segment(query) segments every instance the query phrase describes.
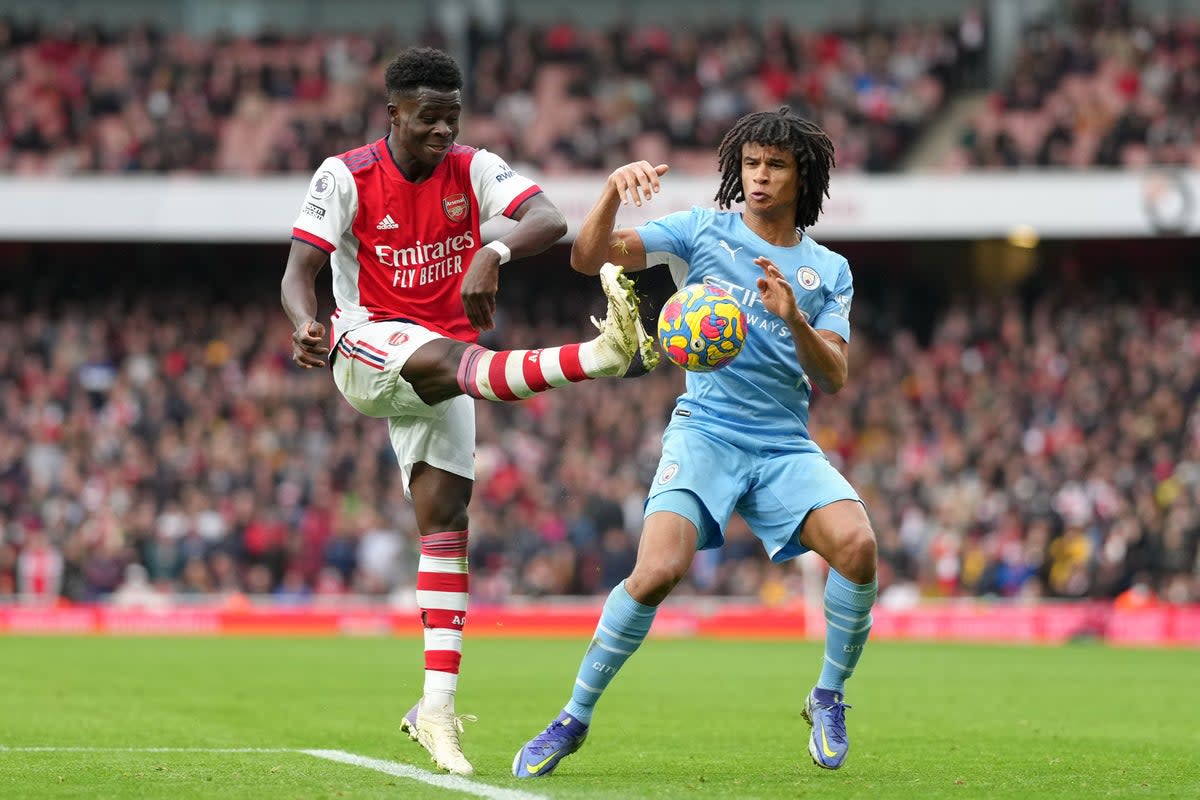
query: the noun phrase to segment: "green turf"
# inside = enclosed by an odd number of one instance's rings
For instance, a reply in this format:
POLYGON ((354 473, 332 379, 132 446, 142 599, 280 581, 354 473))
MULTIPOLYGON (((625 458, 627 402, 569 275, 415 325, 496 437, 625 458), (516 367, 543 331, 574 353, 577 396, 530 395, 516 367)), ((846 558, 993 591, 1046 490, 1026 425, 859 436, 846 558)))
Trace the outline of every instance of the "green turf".
MULTIPOLYGON (((602 703, 588 744, 548 779, 518 782, 508 776, 513 752, 550 720, 567 697, 583 641, 468 639, 458 709, 479 715, 464 738, 477 770, 475 784, 526 791, 553 798, 922 798, 1200 798, 1200 651, 1112 649, 1093 645, 1048 648, 872 643, 849 692, 853 751, 842 771, 824 772, 811 765, 798 707, 820 664, 819 645, 800 643, 653 640, 627 665, 602 703)), ((0 637, 0 747, 331 748, 426 769, 424 751, 399 735, 396 723, 420 692, 420 644, 413 639, 73 638, 0 637)), ((444 798, 473 796, 297 753, 24 752, 0 750, 0 798, 231 798, 444 798)))

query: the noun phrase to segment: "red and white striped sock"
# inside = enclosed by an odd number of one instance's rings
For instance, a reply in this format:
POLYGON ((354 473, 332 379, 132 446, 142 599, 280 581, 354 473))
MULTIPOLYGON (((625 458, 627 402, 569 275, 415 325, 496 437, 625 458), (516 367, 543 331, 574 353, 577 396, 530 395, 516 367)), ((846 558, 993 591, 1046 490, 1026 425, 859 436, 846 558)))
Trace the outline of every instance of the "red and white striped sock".
POLYGON ((416 596, 424 627, 425 659, 424 704, 428 707, 453 709, 462 652, 462 634, 468 603, 468 563, 467 554, 468 532, 464 530, 422 535, 417 577, 416 596))
POLYGON ((513 401, 527 398, 548 389, 611 374, 611 365, 600 364, 594 353, 595 345, 595 341, 531 350, 493 351, 478 345, 471 345, 464 354, 458 370, 458 383, 461 390, 471 397, 495 401, 513 401))

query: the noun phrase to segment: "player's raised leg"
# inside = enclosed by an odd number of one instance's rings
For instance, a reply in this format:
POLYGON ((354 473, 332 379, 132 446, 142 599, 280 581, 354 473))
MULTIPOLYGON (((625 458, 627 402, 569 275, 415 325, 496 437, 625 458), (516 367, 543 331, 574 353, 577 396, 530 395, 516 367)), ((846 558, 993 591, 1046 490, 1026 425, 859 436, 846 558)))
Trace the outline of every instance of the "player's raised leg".
POLYGON ((853 673, 868 638, 872 622, 870 611, 877 595, 875 539, 862 504, 847 499, 810 512, 801 536, 802 543, 823 556, 830 564, 824 595, 826 634, 823 668, 816 684, 805 700, 802 715, 813 726, 809 740, 809 751, 814 763, 825 769, 837 769, 845 762, 850 745, 845 718, 845 682, 853 673))
POLYGON ((642 643, 650 630, 659 604, 685 575, 694 557, 697 536, 695 524, 680 514, 664 511, 647 516, 634 570, 629 578, 616 586, 606 599, 598 625, 578 669, 570 700, 546 729, 525 744, 514 756, 512 772, 516 778, 539 778, 551 774, 563 758, 579 750, 586 740, 596 703, 623 665, 642 643))
POLYGON ((493 401, 517 401, 547 390, 595 378, 624 376, 640 350, 644 367, 647 371, 657 365, 657 355, 642 324, 632 283, 616 265, 606 265, 601 274, 601 283, 608 301, 605 320, 593 320, 601 334, 589 341, 539 349, 494 351, 484 347, 443 338, 424 343, 405 363, 401 374, 422 400, 430 406, 460 394, 493 401))
MULTIPOLYGON (((620 267, 607 263, 600 272, 601 283, 608 301, 607 316, 601 321, 593 320, 601 334, 589 342, 531 350, 495 351, 475 345, 469 346, 461 360, 457 376, 458 387, 468 396, 495 401, 521 400, 545 390, 593 378, 623 376, 639 349, 650 340, 642 325, 631 281, 623 275, 620 267)), ((645 366, 652 369, 657 357, 655 353, 645 366)))

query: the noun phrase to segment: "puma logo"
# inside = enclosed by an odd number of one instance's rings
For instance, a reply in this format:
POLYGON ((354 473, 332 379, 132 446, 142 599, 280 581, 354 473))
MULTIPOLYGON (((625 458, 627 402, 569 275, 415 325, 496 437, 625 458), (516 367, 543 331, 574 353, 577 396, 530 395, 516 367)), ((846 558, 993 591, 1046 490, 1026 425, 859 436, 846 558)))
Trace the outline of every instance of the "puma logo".
POLYGON ((737 252, 744 248, 740 247, 735 249, 730 247, 730 245, 725 240, 721 239, 717 242, 720 247, 730 254, 731 261, 735 261, 737 252))

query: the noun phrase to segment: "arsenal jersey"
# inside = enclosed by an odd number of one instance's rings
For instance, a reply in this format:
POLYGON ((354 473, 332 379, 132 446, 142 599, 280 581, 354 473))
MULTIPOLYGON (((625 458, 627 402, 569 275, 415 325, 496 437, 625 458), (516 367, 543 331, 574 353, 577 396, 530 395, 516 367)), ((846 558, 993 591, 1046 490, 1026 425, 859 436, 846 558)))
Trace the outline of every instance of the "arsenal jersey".
POLYGON ((314 175, 291 236, 329 253, 336 310, 332 316, 331 340, 335 343, 347 332, 377 319, 406 319, 455 339, 472 342, 479 337, 467 319, 460 294, 462 280, 475 252, 482 246, 480 225, 500 213, 510 217, 527 198, 542 191, 536 184, 512 170, 500 157, 488 151, 454 144, 429 178, 418 184, 408 180, 393 161, 386 138, 325 160, 314 175))

